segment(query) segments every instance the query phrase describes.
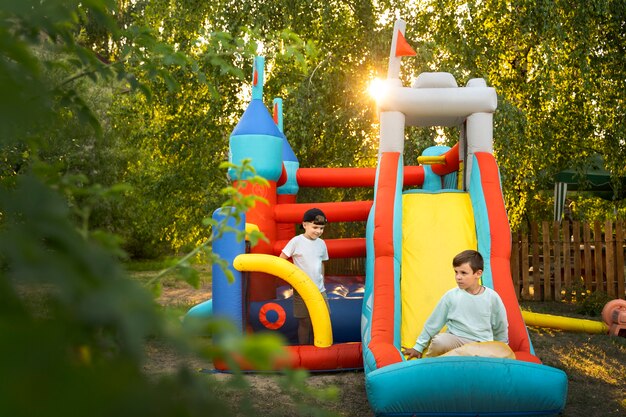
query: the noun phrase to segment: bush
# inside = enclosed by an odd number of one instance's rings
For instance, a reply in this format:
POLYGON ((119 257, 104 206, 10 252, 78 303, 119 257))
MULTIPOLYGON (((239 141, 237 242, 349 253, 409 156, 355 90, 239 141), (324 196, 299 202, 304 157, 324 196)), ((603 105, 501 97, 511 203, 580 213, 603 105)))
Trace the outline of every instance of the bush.
POLYGON ((611 300, 607 293, 603 291, 598 291, 592 292, 586 289, 582 278, 571 287, 565 290, 563 301, 577 306, 576 313, 595 317, 600 315, 603 308, 606 303, 611 300))
POLYGON ((582 314, 596 317, 601 315, 602 310, 606 303, 612 299, 608 295, 608 294, 602 291, 594 291, 596 292, 587 293, 587 296, 583 297, 576 312, 582 314))

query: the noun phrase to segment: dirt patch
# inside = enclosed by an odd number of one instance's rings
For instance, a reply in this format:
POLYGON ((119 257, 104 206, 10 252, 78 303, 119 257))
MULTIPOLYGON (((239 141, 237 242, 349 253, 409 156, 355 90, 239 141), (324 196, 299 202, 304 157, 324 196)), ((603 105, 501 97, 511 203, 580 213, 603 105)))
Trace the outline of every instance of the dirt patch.
POLYGON ((212 294, 211 283, 204 283, 197 289, 193 288, 187 284, 183 283, 177 283, 177 284, 163 289, 160 296, 156 300, 160 305, 167 306, 193 306, 208 300, 212 298, 212 294))
MULTIPOLYGON (((366 398, 364 375, 362 371, 352 371, 348 372, 316 373, 310 375, 305 382, 308 387, 324 391, 327 387, 336 387, 334 398, 329 398, 325 395, 315 399, 317 394, 297 399, 292 398, 292 389, 283 387, 287 377, 277 374, 246 374, 244 378, 249 387, 254 409, 268 416, 278 416, 311 415, 309 407, 318 407, 331 411, 341 416, 360 416, 369 417, 373 415, 366 398)), ((178 347, 171 346, 160 340, 152 339, 146 345, 146 359, 143 368, 146 373, 155 377, 175 373, 182 365, 219 381, 228 381, 234 377, 230 374, 216 373, 211 363, 180 351, 178 347)), ((157 301, 160 305, 171 307, 192 306, 210 299, 212 295, 210 283, 204 284, 198 289, 194 289, 181 282, 172 282, 165 285, 157 301)), ((230 392, 223 395, 235 404, 241 398, 230 392)))

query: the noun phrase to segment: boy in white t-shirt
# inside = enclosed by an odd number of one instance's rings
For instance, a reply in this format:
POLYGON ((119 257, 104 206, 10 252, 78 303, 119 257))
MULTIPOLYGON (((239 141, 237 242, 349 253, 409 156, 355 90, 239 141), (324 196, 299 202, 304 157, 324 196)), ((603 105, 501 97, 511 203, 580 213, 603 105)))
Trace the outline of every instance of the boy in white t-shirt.
MULTIPOLYGON (((292 258, 294 264, 304 271, 316 285, 328 304, 324 283, 324 266, 323 261, 329 260, 326 244, 320 237, 327 223, 327 218, 320 209, 314 208, 305 212, 303 217, 302 226, 305 232, 292 238, 282 250, 280 257, 284 259, 292 258)), ((298 340, 301 345, 312 344, 313 328, 308 310, 300 295, 295 290, 293 295, 294 309, 294 317, 298 319, 298 340)))

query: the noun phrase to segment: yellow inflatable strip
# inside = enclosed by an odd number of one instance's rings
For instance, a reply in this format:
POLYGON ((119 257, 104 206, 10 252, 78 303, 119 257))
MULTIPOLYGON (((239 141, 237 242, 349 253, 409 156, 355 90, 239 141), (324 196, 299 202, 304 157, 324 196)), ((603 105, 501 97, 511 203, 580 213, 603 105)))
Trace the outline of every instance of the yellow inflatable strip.
POLYGON ((560 316, 522 311, 522 315, 526 325, 558 329, 566 331, 590 333, 600 333, 598 334, 608 333, 608 326, 603 322, 584 319, 579 319, 560 316))
POLYGON ((465 249, 476 249, 477 243, 473 211, 468 193, 411 193, 403 195, 402 236, 401 296, 402 306, 401 345, 412 347, 420 333, 427 319, 444 293, 456 285, 452 263, 453 257, 465 249))
POLYGON ((441 155, 439 156, 418 156, 417 160, 418 164, 427 165, 438 164, 442 164, 446 163, 445 156, 441 155))
POLYGON ((288 282, 302 297, 308 309, 312 322, 314 337, 314 345, 317 347, 330 347, 332 344, 332 330, 328 308, 326 303, 317 287, 305 272, 288 261, 279 257, 263 254, 240 254, 233 260, 233 267, 239 271, 260 272, 274 275, 288 282))

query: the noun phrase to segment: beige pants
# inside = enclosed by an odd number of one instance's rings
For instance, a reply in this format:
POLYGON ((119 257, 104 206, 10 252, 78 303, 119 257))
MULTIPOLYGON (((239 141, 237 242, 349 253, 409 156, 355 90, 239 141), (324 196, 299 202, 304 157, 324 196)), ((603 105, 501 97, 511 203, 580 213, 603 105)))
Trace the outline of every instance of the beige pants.
POLYGON ((462 346, 449 351, 441 356, 475 356, 491 358, 497 358, 516 359, 515 354, 507 344, 499 341, 491 341, 489 342, 478 342, 468 343, 462 346))
POLYGON ((433 337, 427 350, 423 357, 434 357, 442 355, 449 351, 460 347, 468 343, 471 343, 475 341, 469 339, 454 335, 450 333, 445 332, 437 334, 433 337))
POLYGON ((433 337, 424 357, 447 356, 476 356, 496 358, 502 358, 515 359, 515 354, 506 343, 493 341, 494 342, 477 342, 448 333, 440 333, 433 337))

